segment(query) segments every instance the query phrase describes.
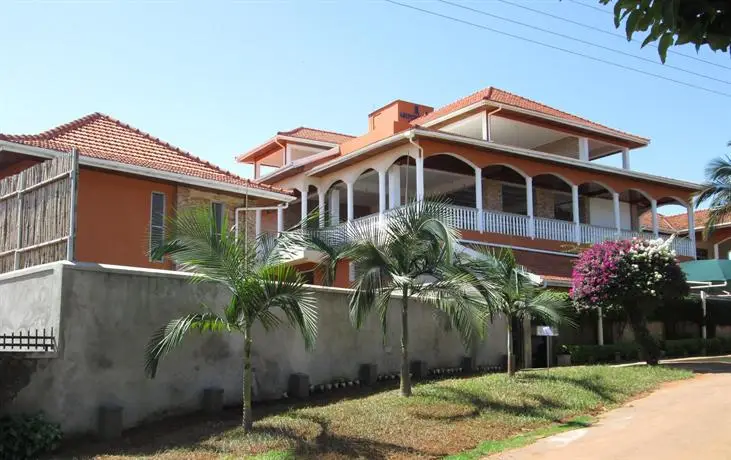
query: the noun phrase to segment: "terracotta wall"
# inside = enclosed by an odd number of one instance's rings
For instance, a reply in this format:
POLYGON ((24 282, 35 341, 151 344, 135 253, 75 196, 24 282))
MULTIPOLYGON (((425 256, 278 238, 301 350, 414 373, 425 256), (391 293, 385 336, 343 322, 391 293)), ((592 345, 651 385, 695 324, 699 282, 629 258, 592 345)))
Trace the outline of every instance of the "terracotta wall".
POLYGON ((172 215, 176 198, 176 184, 162 182, 102 171, 82 168, 79 177, 76 252, 76 259, 80 261, 162 269, 172 269, 170 262, 152 262, 148 256, 149 240, 148 236, 151 210, 151 192, 159 192, 166 195, 166 216, 172 215))

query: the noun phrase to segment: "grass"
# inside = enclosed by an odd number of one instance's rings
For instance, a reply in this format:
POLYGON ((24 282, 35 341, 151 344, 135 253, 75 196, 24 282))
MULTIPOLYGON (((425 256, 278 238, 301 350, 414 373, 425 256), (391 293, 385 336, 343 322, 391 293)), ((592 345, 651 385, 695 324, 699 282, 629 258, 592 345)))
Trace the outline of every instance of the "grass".
POLYGON ((692 372, 662 367, 624 367, 593 366, 555 369, 548 375, 542 371, 523 371, 511 380, 503 374, 453 379, 416 385, 413 398, 400 398, 396 389, 370 394, 352 394, 338 401, 312 401, 292 406, 279 405, 256 408, 261 418, 256 421, 254 433, 246 437, 238 426, 238 414, 232 411, 225 419, 184 419, 129 432, 117 445, 94 443, 61 453, 53 458, 83 458, 114 459, 147 458, 157 460, 180 459, 228 459, 251 458, 261 460, 313 458, 324 459, 360 458, 437 458, 466 452, 457 459, 468 459, 529 443, 540 437, 579 426, 587 420, 577 417, 594 415, 658 387, 661 383, 690 377, 692 372))

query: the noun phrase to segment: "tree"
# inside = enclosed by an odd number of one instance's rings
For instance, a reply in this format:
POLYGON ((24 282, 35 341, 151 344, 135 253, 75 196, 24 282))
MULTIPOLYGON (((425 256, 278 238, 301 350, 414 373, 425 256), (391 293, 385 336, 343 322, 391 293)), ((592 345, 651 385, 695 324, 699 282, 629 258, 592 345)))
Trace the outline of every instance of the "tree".
POLYGON ((354 265, 355 275, 349 300, 350 320, 359 329, 374 310, 378 315, 385 333, 392 299, 398 295, 401 306, 401 355, 400 394, 407 397, 412 394, 409 361, 409 310, 412 300, 418 300, 434 307, 447 324, 457 330, 467 347, 475 336, 481 335, 486 314, 484 301, 468 283, 469 274, 461 271, 452 263, 458 232, 449 222, 448 208, 445 203, 420 201, 391 211, 378 223, 355 221, 336 229, 308 230, 303 232, 305 241, 301 243, 324 254, 320 264, 331 280, 338 261, 348 261, 354 265))
POLYGON ((242 425, 246 432, 251 430, 253 422, 251 403, 252 378, 251 351, 253 342, 252 328, 258 321, 266 332, 279 326, 285 321, 298 329, 302 335, 307 349, 313 346, 317 331, 317 313, 312 295, 306 288, 303 278, 294 268, 283 261, 281 247, 266 235, 252 242, 245 231, 242 239, 229 229, 226 219, 220 230, 209 207, 182 210, 168 224, 165 234, 170 236, 161 246, 152 252, 155 257, 170 256, 181 269, 192 273, 192 282, 214 282, 224 287, 231 293, 229 304, 217 306, 217 312, 203 305, 200 310, 172 320, 153 334, 146 349, 146 370, 149 376, 154 377, 160 359, 178 346, 189 331, 238 333, 242 334, 244 342, 243 411, 242 425))
POLYGON ((518 264, 512 251, 508 249, 498 251, 475 248, 476 254, 470 256, 468 251, 460 255, 458 263, 465 271, 471 274, 475 283, 474 287, 483 295, 492 315, 499 315, 506 319, 507 327, 507 369, 509 377, 515 374, 513 352, 513 320, 522 321, 526 318, 535 318, 549 325, 557 325, 562 324, 573 325, 566 294, 543 288, 538 282, 537 277, 518 264))
POLYGON ((685 297, 690 292, 685 277, 677 261, 675 253, 670 247, 672 238, 666 241, 658 240, 650 241, 639 239, 603 242, 595 245, 581 253, 573 268, 571 296, 578 308, 585 309, 601 308, 607 311, 615 311, 626 318, 634 333, 636 341, 643 351, 648 364, 657 364, 659 357, 659 347, 647 328, 647 317, 664 303, 685 297))
POLYGON ((642 44, 643 47, 652 42, 657 42, 661 60, 665 62, 668 47, 692 43, 698 51, 704 45, 715 51, 728 51, 731 44, 731 3, 727 0, 599 0, 604 5, 614 2, 615 27, 619 28, 623 20, 628 40, 637 32, 648 32, 642 44))
MULTIPOLYGON (((731 215, 731 157, 726 156, 713 159, 706 167, 705 172, 706 180, 702 185, 702 189, 696 199, 696 207, 709 202, 708 218, 704 230, 704 237, 708 237, 713 231, 717 225, 726 221, 731 215)), ((727 144, 731 147, 731 141, 727 144)))

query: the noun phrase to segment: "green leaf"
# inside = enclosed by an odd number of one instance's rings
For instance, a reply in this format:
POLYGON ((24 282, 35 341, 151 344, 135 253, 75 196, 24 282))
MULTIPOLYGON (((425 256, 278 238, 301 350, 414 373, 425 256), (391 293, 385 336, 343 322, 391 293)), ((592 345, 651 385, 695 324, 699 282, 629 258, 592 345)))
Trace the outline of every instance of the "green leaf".
POLYGON ((625 29, 627 40, 631 41, 633 33, 637 30, 637 26, 639 22, 643 15, 641 11, 637 10, 633 10, 629 16, 625 24, 625 29))
POLYGON ((661 37, 658 48, 662 63, 665 63, 668 48, 672 45, 674 41, 674 37, 672 33, 666 33, 661 37))

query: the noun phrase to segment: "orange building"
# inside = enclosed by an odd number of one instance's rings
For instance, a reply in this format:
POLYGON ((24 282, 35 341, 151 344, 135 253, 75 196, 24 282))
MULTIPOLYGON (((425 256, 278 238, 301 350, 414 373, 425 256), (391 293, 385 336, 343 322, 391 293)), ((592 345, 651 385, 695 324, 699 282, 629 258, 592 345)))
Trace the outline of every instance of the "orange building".
POLYGON ((172 268, 170 261, 151 260, 148 254, 151 244, 162 237, 161 229, 164 221, 176 208, 193 205, 210 205, 234 223, 236 210, 243 207, 248 195, 250 207, 287 203, 295 198, 288 191, 264 184, 256 184, 213 165, 139 130, 103 114, 95 113, 39 134, 29 135, 0 134, 0 179, 16 174, 33 165, 75 148, 79 154, 79 165, 76 219, 75 260, 79 261, 164 269, 172 268))
MULTIPOLYGON (((308 128, 280 132, 266 142, 238 156, 237 161, 254 165, 256 184, 294 190, 298 202, 277 214, 263 212, 260 229, 266 231, 296 223, 316 207, 330 220, 320 224, 327 227, 358 219, 377 221, 379 216, 410 201, 438 195, 451 199, 452 220, 462 231, 463 243, 514 248, 520 262, 555 286, 568 286, 574 256, 566 246, 590 244, 613 238, 661 238, 658 208, 669 203, 689 208, 687 227, 694 228, 691 195, 699 189, 696 184, 634 171, 630 166, 631 152, 648 145, 649 139, 616 130, 491 86, 436 110, 429 106, 396 100, 367 115, 367 131, 359 137, 308 128), (621 155, 622 168, 606 166, 595 161, 611 155, 621 155), (647 212, 650 226, 644 229, 641 216, 647 212)), ((678 237, 672 242, 680 258, 695 258, 695 232, 686 237, 678 237)), ((348 275, 338 277, 337 285, 346 286, 348 275)))

